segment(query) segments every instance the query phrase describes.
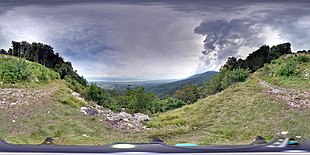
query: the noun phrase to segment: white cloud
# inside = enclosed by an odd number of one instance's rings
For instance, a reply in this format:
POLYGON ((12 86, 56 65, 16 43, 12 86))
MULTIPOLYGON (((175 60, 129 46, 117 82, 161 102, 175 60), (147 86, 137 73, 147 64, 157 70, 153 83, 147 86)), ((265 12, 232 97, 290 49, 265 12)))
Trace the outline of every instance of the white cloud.
POLYGON ((11 9, 0 15, 0 20, 5 22, 0 22, 1 33, 1 37, 6 38, 1 42, 6 44, 1 46, 6 48, 11 40, 25 40, 30 42, 37 41, 50 44, 67 59, 70 60, 80 73, 85 76, 94 76, 98 75, 109 76, 130 76, 137 77, 152 76, 156 78, 182 78, 193 74, 198 63, 198 59, 200 52, 203 48, 202 37, 193 33, 193 29, 200 21, 195 18, 191 14, 175 11, 167 7, 158 5, 154 6, 146 6, 117 4, 88 4, 86 5, 69 5, 48 7, 46 6, 22 6, 11 9))

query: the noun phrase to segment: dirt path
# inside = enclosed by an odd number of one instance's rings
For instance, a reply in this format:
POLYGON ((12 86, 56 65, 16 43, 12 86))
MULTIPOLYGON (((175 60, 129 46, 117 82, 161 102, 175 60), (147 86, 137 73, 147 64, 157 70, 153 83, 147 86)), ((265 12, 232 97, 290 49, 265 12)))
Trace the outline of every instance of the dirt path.
POLYGON ((59 89, 59 84, 56 82, 47 85, 41 88, 34 88, 30 89, 24 88, 8 88, 0 89, 0 106, 2 122, 4 124, 11 124, 2 128, 6 128, 7 132, 12 135, 17 134, 21 134, 25 132, 24 129, 28 128, 28 124, 20 120, 29 120, 40 110, 42 110, 38 108, 43 108, 43 111, 51 101, 53 93, 59 89))
POLYGON ((295 108, 302 109, 306 108, 310 108, 310 92, 306 91, 303 91, 289 88, 285 88, 273 85, 261 79, 255 75, 252 76, 252 77, 259 80, 260 85, 267 89, 266 93, 278 99, 285 101, 290 107, 295 108))
POLYGON ((16 88, 6 88, 0 89, 0 108, 5 109, 11 108, 15 108, 19 107, 23 105, 28 105, 32 103, 36 103, 46 99, 46 98, 50 98, 53 93, 59 89, 59 85, 56 83, 52 83, 42 88, 36 89, 16 88))

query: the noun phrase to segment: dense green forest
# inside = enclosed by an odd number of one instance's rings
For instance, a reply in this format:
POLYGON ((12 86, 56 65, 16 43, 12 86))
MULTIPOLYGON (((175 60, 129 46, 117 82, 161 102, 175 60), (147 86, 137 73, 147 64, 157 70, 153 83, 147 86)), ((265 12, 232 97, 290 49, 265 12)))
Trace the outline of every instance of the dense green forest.
MULTIPOLYGON (((223 91, 233 84, 244 81, 248 78, 249 74, 253 72, 283 55, 291 53, 291 43, 285 43, 270 47, 266 45, 261 46, 260 48, 252 53, 244 60, 233 57, 228 58, 226 64, 222 66, 219 73, 215 75, 207 82, 206 82, 201 87, 193 84, 186 84, 184 85, 173 93, 164 98, 160 98, 153 93, 147 91, 143 88, 140 87, 127 89, 123 94, 118 91, 110 91, 103 89, 96 85, 87 83, 86 79, 78 75, 72 66, 70 61, 66 61, 57 53, 53 49, 50 45, 39 43, 28 43, 24 41, 20 42, 12 41, 12 47, 7 51, 3 49, 0 52, 3 54, 17 57, 41 64, 55 71, 59 75, 52 75, 56 78, 58 77, 65 80, 71 89, 82 94, 82 96, 88 100, 94 101, 99 105, 109 108, 115 111, 119 111, 124 108, 127 112, 134 113, 138 112, 147 113, 156 113, 174 109, 193 103, 202 98, 223 91)), ((2 81, 11 83, 20 82, 29 79, 31 73, 28 73, 21 61, 17 66, 18 68, 14 70, 14 68, 9 61, 4 63, 0 69, 0 77, 2 81), (16 78, 9 77, 8 75, 13 72, 18 72, 16 78)), ((304 53, 309 53, 309 51, 298 51, 304 53)))

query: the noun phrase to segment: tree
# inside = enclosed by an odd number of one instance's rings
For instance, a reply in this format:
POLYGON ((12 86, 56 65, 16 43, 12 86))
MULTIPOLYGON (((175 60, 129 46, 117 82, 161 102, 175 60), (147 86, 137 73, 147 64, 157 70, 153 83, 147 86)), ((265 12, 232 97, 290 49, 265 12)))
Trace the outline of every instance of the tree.
POLYGON ((189 85, 187 84, 182 87, 184 88, 180 90, 176 90, 175 94, 175 98, 183 101, 189 104, 193 103, 197 101, 199 99, 200 95, 198 91, 198 89, 196 85, 189 85))
POLYGON ((232 70, 238 68, 239 66, 237 59, 234 57, 229 57, 227 61, 224 66, 222 66, 220 70, 232 70))
POLYGON ((7 52, 3 49, 1 49, 0 52, 0 54, 7 54, 7 52))

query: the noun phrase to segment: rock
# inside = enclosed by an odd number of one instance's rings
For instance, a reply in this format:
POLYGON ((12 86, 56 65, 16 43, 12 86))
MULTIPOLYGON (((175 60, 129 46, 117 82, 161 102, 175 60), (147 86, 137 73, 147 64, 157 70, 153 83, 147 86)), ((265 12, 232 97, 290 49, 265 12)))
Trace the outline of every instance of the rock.
POLYGON ((95 109, 90 108, 86 110, 87 114, 93 116, 98 114, 99 112, 95 109))
POLYGON ((12 106, 13 106, 17 104, 18 103, 13 102, 9 104, 12 106))
POLYGON ((17 121, 13 120, 11 121, 14 123, 17 121))
POLYGON ((83 114, 88 115, 94 116, 95 115, 99 114, 98 110, 93 108, 85 107, 81 107, 80 110, 83 114))
POLYGON ((116 118, 112 120, 124 120, 125 118, 130 119, 128 118, 132 118, 132 115, 128 113, 124 112, 122 112, 118 113, 114 118, 116 118))
POLYGON ((86 110, 89 108, 85 107, 81 107, 80 110, 80 112, 84 114, 84 115, 88 115, 87 114, 86 110))
POLYGON ((134 118, 135 118, 140 121, 149 121, 150 119, 148 115, 140 113, 136 113, 134 114, 134 118))
POLYGON ((100 121, 107 121, 109 125, 116 129, 123 130, 140 130, 149 129, 140 122, 142 121, 146 121, 150 120, 149 116, 141 113, 137 113, 133 115, 123 111, 118 113, 115 113, 109 109, 106 109, 100 106, 96 105, 93 107, 81 107, 80 110, 84 115, 96 115, 105 117, 107 119, 100 119, 100 121))
POLYGON ((83 137, 91 137, 86 134, 82 134, 83 137))

